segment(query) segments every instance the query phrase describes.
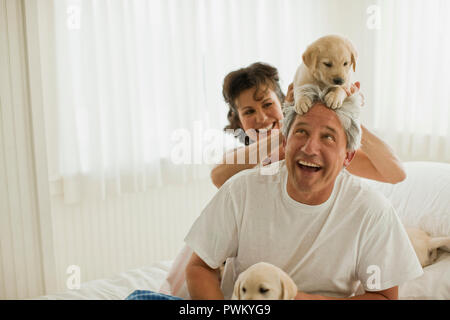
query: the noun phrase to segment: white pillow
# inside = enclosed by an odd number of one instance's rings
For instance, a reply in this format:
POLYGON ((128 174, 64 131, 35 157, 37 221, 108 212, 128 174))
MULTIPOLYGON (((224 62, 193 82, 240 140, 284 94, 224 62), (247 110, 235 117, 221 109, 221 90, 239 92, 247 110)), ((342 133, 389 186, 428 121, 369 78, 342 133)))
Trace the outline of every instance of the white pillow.
MULTIPOLYGON (((444 236, 450 236, 450 163, 428 162, 406 162, 404 165, 407 177, 404 181, 395 185, 364 179, 367 183, 373 186, 387 197, 392 203, 396 210, 398 215, 405 226, 419 228, 430 234, 431 237, 444 236)), ((450 246, 441 248, 450 252, 450 246)))

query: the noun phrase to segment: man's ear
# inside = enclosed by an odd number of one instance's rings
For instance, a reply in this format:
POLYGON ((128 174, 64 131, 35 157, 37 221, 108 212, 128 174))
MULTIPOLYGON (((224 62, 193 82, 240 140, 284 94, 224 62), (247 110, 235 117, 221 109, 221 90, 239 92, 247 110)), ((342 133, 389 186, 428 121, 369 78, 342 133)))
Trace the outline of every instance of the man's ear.
POLYGON ((344 166, 347 167, 353 159, 356 153, 356 151, 346 151, 346 156, 344 160, 344 166))

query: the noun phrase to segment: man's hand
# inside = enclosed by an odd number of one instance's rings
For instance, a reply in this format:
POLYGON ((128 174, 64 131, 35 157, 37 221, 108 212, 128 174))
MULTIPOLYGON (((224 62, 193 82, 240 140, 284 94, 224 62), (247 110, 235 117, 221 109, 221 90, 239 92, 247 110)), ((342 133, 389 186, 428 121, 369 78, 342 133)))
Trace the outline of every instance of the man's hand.
POLYGON ((299 291, 294 299, 297 300, 398 300, 398 286, 396 286, 388 289, 375 292, 365 292, 364 294, 351 297, 347 298, 338 298, 318 295, 312 294, 308 294, 304 292, 299 291))
POLYGON ((297 295, 295 296, 294 300, 318 300, 320 299, 315 299, 310 295, 304 292, 298 291, 297 295))

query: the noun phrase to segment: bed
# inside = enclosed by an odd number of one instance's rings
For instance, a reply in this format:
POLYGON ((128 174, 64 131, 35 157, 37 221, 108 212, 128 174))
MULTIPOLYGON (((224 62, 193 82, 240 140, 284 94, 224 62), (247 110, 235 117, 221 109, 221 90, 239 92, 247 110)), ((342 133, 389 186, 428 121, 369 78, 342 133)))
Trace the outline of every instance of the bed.
MULTIPOLYGON (((409 162, 404 165, 408 176, 406 180, 395 185, 366 181, 373 186, 391 200, 405 226, 418 227, 427 232, 432 236, 450 236, 450 164, 427 162, 409 162)), ((37 300, 70 299, 77 300, 81 299, 100 300, 122 300, 136 289, 158 291, 170 268, 172 261, 162 261, 149 266, 123 272, 112 278, 95 280, 82 284, 80 289, 38 297, 37 300)), ((450 247, 444 247, 438 250, 438 258, 433 264, 424 268, 424 274, 420 277, 399 286, 399 295, 400 299, 408 300, 417 299, 423 300, 450 299, 450 247)))
MULTIPOLYGON (((122 300, 135 290, 139 289, 157 291, 165 277, 170 267, 172 261, 162 261, 148 267, 144 267, 121 273, 116 276, 111 278, 91 281, 82 284, 80 289, 67 291, 62 293, 52 294, 36 298, 39 300, 82 300, 86 299, 93 300, 122 300)), ((399 287, 399 299, 410 300, 450 299, 450 253, 440 250, 438 260, 434 264, 429 266, 424 269, 424 275, 399 287)))

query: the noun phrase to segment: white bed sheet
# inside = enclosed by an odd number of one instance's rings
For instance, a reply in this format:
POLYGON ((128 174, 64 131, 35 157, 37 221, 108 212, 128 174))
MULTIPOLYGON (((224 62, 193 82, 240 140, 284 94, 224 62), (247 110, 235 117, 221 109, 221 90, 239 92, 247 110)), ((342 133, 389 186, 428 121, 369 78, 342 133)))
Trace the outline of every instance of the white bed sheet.
MULTIPOLYGON (((122 300, 136 289, 158 291, 170 268, 172 261, 161 261, 149 267, 144 267, 121 273, 116 276, 111 278, 91 281, 82 284, 80 289, 75 290, 71 290, 61 293, 52 294, 35 298, 39 300, 122 300)), ((424 269, 424 275, 418 278, 404 284, 399 289, 399 297, 406 300, 413 299, 429 300, 430 299, 450 299, 450 253, 439 250, 438 259, 433 265, 429 266, 424 269)))
POLYGON ((420 277, 406 283, 399 287, 399 296, 401 299, 408 300, 412 299, 417 300, 450 300, 450 253, 442 250, 438 250, 438 258, 433 264, 424 268, 424 274, 420 277))
POLYGON ((172 261, 162 261, 149 266, 127 271, 110 278, 89 281, 81 284, 80 289, 68 290, 61 293, 50 294, 45 296, 38 297, 32 300, 124 300, 129 294, 135 290, 147 290, 158 291, 170 268, 172 261))

